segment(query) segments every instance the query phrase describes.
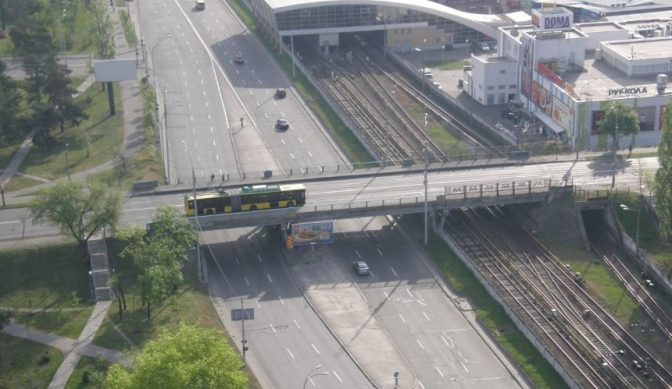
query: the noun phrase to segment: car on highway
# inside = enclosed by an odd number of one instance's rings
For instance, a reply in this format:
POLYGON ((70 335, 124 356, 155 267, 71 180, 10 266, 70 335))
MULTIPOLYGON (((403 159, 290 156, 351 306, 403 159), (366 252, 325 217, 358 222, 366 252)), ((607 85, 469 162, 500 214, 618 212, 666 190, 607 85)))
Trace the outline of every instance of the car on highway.
POLYGON ((365 276, 370 274, 370 270, 368 264, 364 261, 355 261, 357 262, 353 262, 353 268, 356 274, 361 276, 365 276))
POLYGON ((234 62, 237 64, 243 64, 245 63, 245 59, 242 54, 243 53, 237 53, 234 59, 234 62))
POLYGON ((276 123, 275 127, 280 130, 287 130, 289 127, 289 123, 286 119, 282 118, 276 121, 276 123))
POLYGON ((205 8, 205 0, 196 0, 196 3, 195 8, 198 10, 204 10, 205 8))
POLYGON ((285 89, 283 88, 277 88, 275 93, 275 97, 279 99, 282 99, 286 97, 287 93, 285 89))

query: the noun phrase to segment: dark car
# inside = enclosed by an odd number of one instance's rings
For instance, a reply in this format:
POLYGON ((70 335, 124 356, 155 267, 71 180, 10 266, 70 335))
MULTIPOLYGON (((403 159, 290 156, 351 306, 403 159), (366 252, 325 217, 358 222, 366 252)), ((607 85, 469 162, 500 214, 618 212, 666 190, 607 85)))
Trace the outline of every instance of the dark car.
POLYGON ((286 90, 283 88, 278 88, 277 90, 276 88, 275 96, 276 98, 281 99, 285 98, 287 94, 286 90))
POLYGON ((237 64, 243 64, 245 63, 245 59, 242 54, 243 53, 239 53, 235 55, 234 62, 237 64))
POLYGON ((287 130, 289 127, 289 122, 285 119, 281 119, 283 118, 276 120, 276 128, 280 130, 287 130))
POLYGON ((357 262, 353 262, 353 268, 356 273, 361 276, 365 276, 370 274, 370 270, 368 265, 366 262, 362 261, 355 261, 357 262))

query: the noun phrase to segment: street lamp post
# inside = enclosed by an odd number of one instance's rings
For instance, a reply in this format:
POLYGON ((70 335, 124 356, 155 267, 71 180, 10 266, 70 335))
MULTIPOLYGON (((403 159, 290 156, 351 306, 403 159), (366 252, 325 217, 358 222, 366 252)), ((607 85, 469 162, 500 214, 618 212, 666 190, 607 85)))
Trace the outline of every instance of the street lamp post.
POLYGON ((185 141, 182 142, 185 148, 185 151, 188 155, 191 168, 192 176, 192 191, 193 195, 194 215, 195 222, 197 235, 196 243, 195 244, 197 260, 197 270, 198 278, 200 282, 204 282, 202 269, 201 262, 200 247, 199 242, 200 226, 198 218, 198 211, 196 191, 196 178, 191 156, 185 141))
POLYGON ((329 375, 329 371, 315 372, 323 367, 321 366, 323 365, 318 365, 310 371, 306 377, 303 384, 303 389, 307 388, 306 387, 307 382, 313 378, 313 377, 320 376, 329 375))
MULTIPOLYGON (((425 163, 423 183, 424 187, 424 245, 427 246, 428 242, 428 178, 429 154, 429 150, 426 143, 424 143, 423 148, 425 163)), ((427 113, 425 113, 424 120, 425 133, 426 133, 427 123, 427 113)))
POLYGON ((68 181, 71 181, 71 178, 69 170, 69 160, 68 156, 69 150, 69 143, 66 143, 65 146, 65 168, 66 174, 68 178, 68 181))
POLYGON ((616 112, 616 122, 614 136, 613 150, 612 165, 612 190, 614 189, 615 185, 616 167, 617 153, 619 145, 618 138, 620 115, 618 109, 616 112))

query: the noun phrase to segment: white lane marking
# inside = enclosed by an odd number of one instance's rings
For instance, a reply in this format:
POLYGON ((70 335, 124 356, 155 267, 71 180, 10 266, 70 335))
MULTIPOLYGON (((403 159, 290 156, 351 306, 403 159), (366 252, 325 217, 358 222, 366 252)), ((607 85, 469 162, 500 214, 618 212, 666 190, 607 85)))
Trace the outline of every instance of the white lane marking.
POLYGON ((425 348, 423 344, 421 343, 419 339, 416 339, 417 344, 421 347, 420 348, 424 350, 425 348))
POLYGON ((238 257, 235 257, 235 260, 238 265, 240 265, 240 261, 239 261, 238 257))
MULTIPOLYGON (((207 116, 209 121, 213 119, 212 118, 210 113, 208 113, 207 116)), ((207 106, 207 103, 206 104, 207 106)))
POLYGON ((257 100, 256 103, 256 104, 258 108, 261 104, 260 101, 257 100))
POLYGON ((423 306, 427 306, 427 304, 423 301, 419 299, 417 300, 416 300, 419 304, 423 306))
POLYGON ((267 272, 266 275, 269 281, 270 282, 272 283, 273 281, 271 277, 267 272))
POLYGON ((400 314, 399 315, 399 316, 403 323, 407 323, 404 317, 400 314))
POLYGON ((410 292, 410 288, 407 288, 406 291, 408 295, 412 298, 414 298, 414 297, 411 291, 410 292))
POLYGON ((444 377, 444 374, 443 373, 438 366, 435 366, 436 371, 438 372, 441 377, 444 377))
POLYGON ((469 372, 468 368, 466 367, 464 363, 460 361, 460 363, 467 373, 468 372, 469 372))
POLYGON ((261 306, 257 298, 255 301, 258 307, 261 308, 261 306))
POLYGON ((358 251, 356 250, 355 249, 355 253, 357 257, 361 259, 362 257, 358 251))
POLYGON ((204 103, 205 108, 208 108, 209 106, 208 102, 206 100, 204 103))
POLYGON ((442 335, 441 338, 443 342, 446 346, 450 347, 449 343, 447 341, 442 335))
POLYGON ((190 115, 190 120, 193 121, 194 121, 194 116, 192 115, 190 115))
POLYGON ((370 273, 371 277, 375 279, 376 277, 373 271, 370 271, 370 273))
POLYGON ((295 159, 295 155, 292 153, 290 153, 290 157, 293 159, 295 159))
POLYGON ((381 248, 376 248, 376 249, 380 256, 383 256, 383 254, 381 250, 379 249, 381 248))
POLYGON ((269 323, 269 327, 271 328, 274 333, 278 333, 277 332, 273 325, 271 324, 273 323, 269 323))
POLYGON ((316 354, 320 354, 319 350, 317 348, 314 344, 311 343, 311 347, 313 348, 316 353, 316 354))
POLYGON ((385 291, 384 290, 384 294, 386 298, 386 300, 390 300, 389 294, 385 291))
POLYGON ((281 142, 284 146, 286 144, 285 140, 282 138, 281 137, 281 142))
POLYGON ((286 348, 286 349, 290 356, 294 359, 296 359, 295 357, 289 348, 286 348))
POLYGON ((250 282, 248 281, 247 277, 244 277, 244 280, 247 285, 250 286, 250 282))
POLYGON ((420 383, 422 382, 418 380, 417 382, 422 389, 426 389, 422 383, 420 383))
POLYGON ((332 371, 334 375, 339 381, 339 382, 343 382, 342 380, 335 370, 332 371))
POLYGON ((262 262, 262 258, 261 258, 260 254, 257 254, 257 255, 259 262, 262 262))
POLYGON ((297 321, 295 320, 293 320, 294 323, 298 329, 302 329, 301 328, 297 321))
POLYGON ((284 305, 285 304, 283 299, 281 298, 283 297, 278 296, 279 299, 282 305, 284 305))
POLYGON ((426 319, 429 321, 430 319, 426 312, 422 311, 424 312, 422 312, 426 319))
POLYGON ((308 153, 309 157, 313 157, 313 155, 310 151, 306 152, 308 153))
POLYGON ((200 69, 197 69, 197 71, 199 75, 203 73, 202 72, 200 69))
POLYGON ((219 161, 219 157, 217 153, 215 156, 217 161, 219 161))
POLYGON ((202 78, 200 81, 201 85, 204 85, 204 81, 202 78))
POLYGON ((303 143, 303 139, 300 137, 298 139, 300 144, 301 143, 302 144, 303 143))
POLYGON ((213 147, 216 147, 216 141, 214 140, 211 142, 213 143, 213 147))
POLYGON ((211 133, 214 133, 214 127, 210 127, 211 133))
POLYGON ((394 268, 392 267, 390 267, 390 268, 393 273, 395 277, 398 276, 398 275, 394 268))

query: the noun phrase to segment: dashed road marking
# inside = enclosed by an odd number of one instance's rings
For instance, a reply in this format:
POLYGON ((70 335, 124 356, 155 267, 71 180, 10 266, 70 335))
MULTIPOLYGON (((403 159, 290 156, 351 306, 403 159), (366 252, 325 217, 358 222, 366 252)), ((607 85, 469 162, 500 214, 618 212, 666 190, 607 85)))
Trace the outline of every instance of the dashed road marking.
POLYGON ((444 377, 444 374, 443 373, 438 366, 435 366, 436 371, 438 372, 441 377, 444 377))
POLYGON ((390 267, 391 270, 395 277, 398 276, 398 275, 394 268, 392 267, 390 267))
POLYGON ((423 344, 421 343, 419 339, 416 339, 417 344, 421 347, 420 348, 424 350, 425 348, 423 344))
POLYGON ((314 344, 311 343, 311 347, 313 348, 316 353, 316 354, 320 354, 319 350, 317 348, 314 344))
POLYGON ((296 359, 295 357, 289 348, 286 349, 290 356, 294 359, 296 359))
POLYGON ((403 323, 407 323, 404 317, 400 314, 399 315, 399 316, 403 323))
POLYGON ((423 311, 424 312, 422 312, 425 318, 426 318, 429 322, 430 318, 427 314, 427 313, 423 311))

